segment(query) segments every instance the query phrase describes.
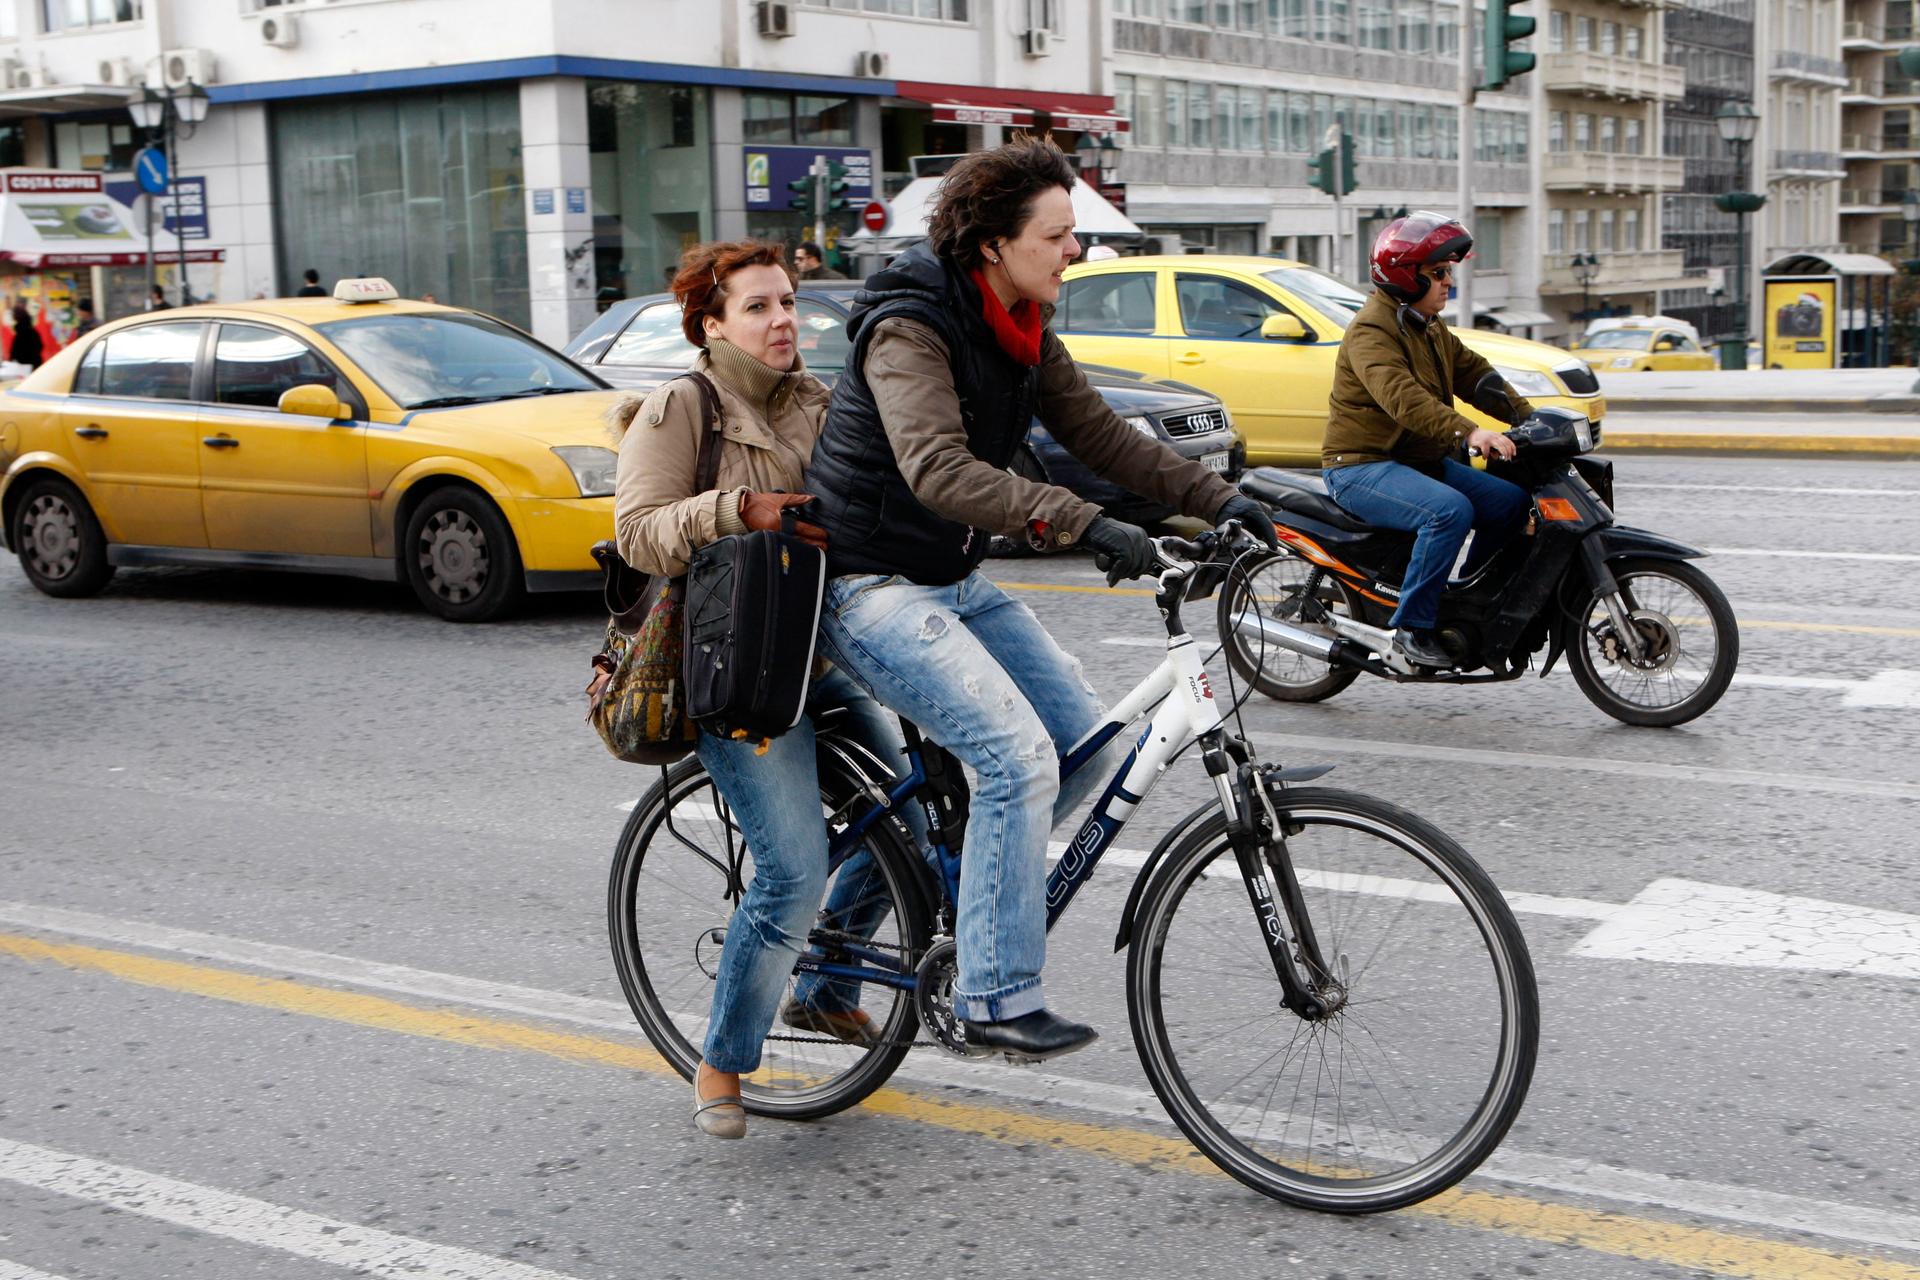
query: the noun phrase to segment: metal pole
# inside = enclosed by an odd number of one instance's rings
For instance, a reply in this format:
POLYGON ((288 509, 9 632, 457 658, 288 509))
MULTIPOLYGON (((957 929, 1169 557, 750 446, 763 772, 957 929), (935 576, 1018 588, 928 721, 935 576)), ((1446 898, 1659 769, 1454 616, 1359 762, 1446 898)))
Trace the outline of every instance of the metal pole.
MULTIPOLYGON (((1461 0, 1460 47, 1460 79, 1461 101, 1459 116, 1460 140, 1458 146, 1457 215, 1471 231, 1473 216, 1473 191, 1471 179, 1474 139, 1474 105, 1478 90, 1473 77, 1473 53, 1475 37, 1473 0, 1461 0)), ((1467 330, 1473 329, 1472 270, 1470 262, 1461 262, 1455 266, 1454 277, 1456 292, 1456 325, 1467 330)))
POLYGON ((181 219, 178 194, 179 182, 174 160, 175 114, 171 93, 169 92, 163 114, 164 141, 167 161, 169 190, 171 196, 177 248, 177 267, 181 306, 190 305, 184 245, 184 230, 181 219))
POLYGON ((151 193, 146 193, 143 203, 147 246, 147 266, 146 279, 148 290, 142 301, 142 309, 151 307, 153 291, 156 286, 156 265, 154 259, 154 228, 153 211, 157 196, 151 193))

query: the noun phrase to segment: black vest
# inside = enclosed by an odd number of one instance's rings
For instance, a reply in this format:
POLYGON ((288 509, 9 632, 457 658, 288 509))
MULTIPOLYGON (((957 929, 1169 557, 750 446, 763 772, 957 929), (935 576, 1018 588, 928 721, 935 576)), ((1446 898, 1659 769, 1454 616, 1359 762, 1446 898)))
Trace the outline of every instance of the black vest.
POLYGON ((921 504, 902 475, 862 369, 878 322, 898 316, 929 325, 944 341, 971 453, 995 468, 1006 468, 1026 436, 1038 400, 1039 368, 1023 366, 1004 353, 982 316, 980 291, 957 265, 940 259, 924 240, 870 279, 857 296, 848 328, 853 347, 836 387, 807 473, 808 488, 818 499, 818 522, 827 532, 829 574, 896 574, 925 585, 947 585, 965 578, 987 555, 989 531, 943 518, 921 504))

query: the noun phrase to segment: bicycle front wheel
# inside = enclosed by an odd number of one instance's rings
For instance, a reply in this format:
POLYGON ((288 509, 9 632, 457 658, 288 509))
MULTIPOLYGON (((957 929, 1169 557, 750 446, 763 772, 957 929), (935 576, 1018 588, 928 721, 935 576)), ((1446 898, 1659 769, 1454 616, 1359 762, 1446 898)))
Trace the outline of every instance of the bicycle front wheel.
MULTIPOLYGON (((735 906, 754 875, 754 861, 718 789, 696 757, 689 757, 669 770, 638 802, 620 838, 609 880, 609 929, 616 969, 632 1010, 654 1046, 677 1072, 690 1080, 701 1059, 720 956, 735 906)), ((851 1044, 823 1030, 776 1021, 764 1041, 760 1069, 741 1079, 742 1102, 748 1112, 790 1119, 814 1119, 852 1107, 884 1083, 907 1052, 918 1024, 910 992, 875 982, 837 982, 829 993, 836 1008, 856 1003, 870 1018, 871 1040, 851 1044)), ((909 974, 929 928, 907 849, 892 824, 883 820, 868 830, 861 846, 829 882, 828 899, 840 915, 821 919, 812 933, 815 950, 855 945, 871 967, 891 967, 909 974)), ((864 795, 822 760, 822 811, 829 828, 845 826, 846 813, 867 805, 864 795)), ((780 1002, 783 1009, 794 999, 800 978, 790 973, 780 1002)))
POLYGON ((1524 939, 1504 899, 1468 853, 1431 824, 1389 803, 1333 789, 1293 789, 1276 803, 1307 914, 1334 991, 1333 1011, 1310 1021, 1287 1008, 1223 818, 1216 813, 1176 846, 1142 899, 1127 973, 1131 1024, 1147 1075, 1176 1124, 1214 1163, 1249 1187, 1295 1206, 1341 1213, 1377 1212, 1417 1203, 1458 1182, 1494 1150, 1522 1106, 1533 1073, 1539 1027, 1536 985, 1524 939))

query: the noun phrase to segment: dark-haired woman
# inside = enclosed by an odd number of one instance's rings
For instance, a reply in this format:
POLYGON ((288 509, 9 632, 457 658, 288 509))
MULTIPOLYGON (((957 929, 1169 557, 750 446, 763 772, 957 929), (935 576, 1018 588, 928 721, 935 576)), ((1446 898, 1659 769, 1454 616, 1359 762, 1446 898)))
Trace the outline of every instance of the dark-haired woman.
POLYGON ((1105 516, 1067 490, 1019 478, 1006 470, 1036 413, 1056 439, 1098 474, 1209 523, 1237 516, 1271 541, 1273 528, 1264 511, 1209 471, 1128 427, 1089 384, 1045 321, 1075 257, 1072 166, 1051 142, 1025 139, 965 158, 948 173, 937 195, 928 238, 868 280, 848 327, 853 345, 808 476, 829 540, 830 581, 821 637, 830 657, 972 768, 977 780, 964 846, 957 927, 958 971, 955 998, 973 1044, 1021 1058, 1043 1060, 1090 1044, 1097 1033, 1048 1011, 1040 981, 1045 948, 1045 847, 1056 817, 1069 812, 1098 771, 1084 766, 1062 787, 1059 758, 1096 723, 1101 706, 1079 670, 1028 610, 976 571, 994 534, 1017 538, 1042 551, 1084 545, 1112 557, 1114 575, 1137 576, 1152 564, 1146 532, 1105 516))
MULTIPOLYGON (((644 399, 628 398, 614 411, 621 441, 616 479, 615 520, 619 552, 630 565, 649 573, 683 573, 695 549, 728 534, 779 527, 782 509, 809 501, 802 487, 828 398, 824 386, 804 370, 797 352, 794 286, 780 245, 740 242, 699 245, 688 251, 673 284, 687 338, 702 350, 692 367, 715 385, 724 422, 716 489, 696 492, 696 463, 703 426, 699 390, 685 379, 671 380, 644 399)), ((695 1075, 695 1121, 704 1132, 721 1138, 745 1136, 738 1076, 759 1069, 763 1041, 778 1013, 788 1024, 862 1044, 874 1035, 868 1015, 834 987, 811 987, 804 1001, 778 1008, 829 878, 827 836, 819 803, 812 719, 804 716, 795 728, 766 745, 701 735, 696 752, 732 812, 754 860, 754 876, 726 931, 700 1067, 695 1075)), ((829 669, 813 681, 808 711, 847 707, 851 731, 883 760, 898 759, 904 745, 886 713, 846 675, 829 669)), ((798 532, 817 544, 824 535, 804 521, 798 532)), ((858 884, 852 863, 842 881, 858 884)))
POLYGON ((43 343, 40 335, 35 327, 29 310, 24 306, 16 306, 12 309, 13 333, 8 358, 12 361, 37 369, 43 362, 43 343))

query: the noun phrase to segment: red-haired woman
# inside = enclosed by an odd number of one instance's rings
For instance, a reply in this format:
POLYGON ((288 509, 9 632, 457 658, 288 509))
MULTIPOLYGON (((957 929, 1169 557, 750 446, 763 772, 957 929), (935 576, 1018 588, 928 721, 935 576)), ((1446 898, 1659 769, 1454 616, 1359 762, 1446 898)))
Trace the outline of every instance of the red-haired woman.
MULTIPOLYGON (((701 244, 688 251, 672 284, 689 342, 702 349, 692 366, 717 389, 724 425, 716 488, 696 492, 696 463, 703 423, 699 390, 683 377, 615 408, 615 428, 622 432, 615 492, 617 547, 628 564, 648 573, 681 574, 697 548, 727 534, 779 527, 782 508, 808 502, 803 483, 829 398, 826 388, 804 369, 797 351, 794 285, 780 246, 751 242, 701 244)), ((815 739, 809 716, 761 751, 760 744, 701 735, 696 750, 738 823, 754 860, 754 876, 725 934, 701 1065, 695 1077, 695 1121, 710 1136, 738 1138, 746 1132, 738 1076, 758 1069, 763 1042, 777 1014, 790 1025, 864 1044, 875 1034, 869 1016, 854 1004, 836 1005, 832 986, 781 1005, 781 996, 821 903, 828 876, 827 833, 818 804, 795 799, 817 795, 815 739)), ((830 669, 813 681, 808 712, 846 706, 854 733, 883 760, 898 759, 904 745, 887 714, 845 674, 830 669)), ((801 522, 800 535, 824 546, 821 530, 801 522)))

